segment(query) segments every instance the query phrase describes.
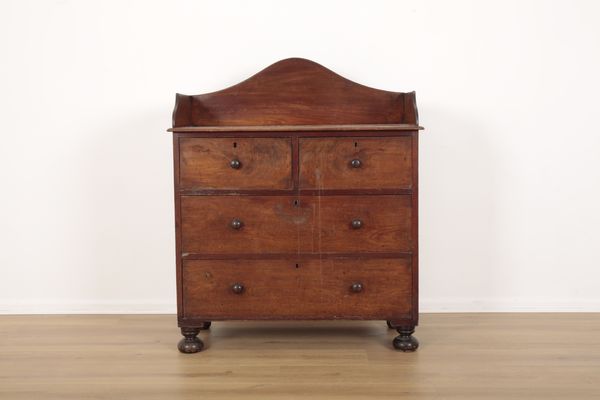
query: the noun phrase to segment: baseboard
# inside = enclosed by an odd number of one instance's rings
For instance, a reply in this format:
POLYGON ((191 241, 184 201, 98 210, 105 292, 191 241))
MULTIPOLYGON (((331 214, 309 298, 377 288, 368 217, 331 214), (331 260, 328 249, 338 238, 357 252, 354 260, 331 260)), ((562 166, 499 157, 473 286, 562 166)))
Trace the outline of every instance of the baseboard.
POLYGON ((84 301, 80 300, 64 301, 29 300, 27 301, 6 301, 0 302, 0 314, 173 314, 177 312, 175 301, 165 302, 155 300, 141 301, 84 301))
MULTIPOLYGON (((50 301, 41 299, 24 301, 17 300, 0 302, 0 314, 8 315, 15 314, 172 314, 176 313, 176 305, 174 301, 169 302, 153 300, 143 301, 84 301, 80 300, 66 301, 50 301)), ((469 299, 420 299, 420 311, 424 313, 479 312, 600 312, 600 300, 514 300, 482 299, 477 300, 469 299)))
POLYGON ((454 299, 420 299, 420 311, 424 313, 463 312, 600 312, 600 299, 571 300, 567 299, 478 299, 454 299))

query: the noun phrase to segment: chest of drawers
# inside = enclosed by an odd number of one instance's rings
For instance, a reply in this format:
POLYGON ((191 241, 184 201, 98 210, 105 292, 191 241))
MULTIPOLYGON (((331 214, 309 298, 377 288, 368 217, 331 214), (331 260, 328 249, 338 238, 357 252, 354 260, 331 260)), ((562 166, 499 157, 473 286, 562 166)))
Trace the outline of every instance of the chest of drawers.
POLYGON ((233 320, 308 320, 329 319, 384 320, 399 333, 392 343, 397 350, 411 351, 419 347, 413 333, 418 321, 418 134, 419 128, 414 94, 383 91, 356 84, 311 61, 300 59, 287 59, 274 64, 238 85, 217 92, 195 96, 177 95, 172 127, 174 152, 178 324, 184 337, 177 348, 184 353, 195 353, 204 347, 198 336, 200 330, 209 328, 212 321, 233 320))

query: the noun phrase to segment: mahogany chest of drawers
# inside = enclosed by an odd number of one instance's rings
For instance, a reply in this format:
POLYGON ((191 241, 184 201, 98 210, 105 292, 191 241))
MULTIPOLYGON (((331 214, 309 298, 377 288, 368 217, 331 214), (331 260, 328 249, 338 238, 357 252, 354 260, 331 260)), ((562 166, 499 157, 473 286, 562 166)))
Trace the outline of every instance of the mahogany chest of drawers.
POLYGON ((418 124, 415 94, 377 90, 354 83, 313 62, 302 59, 287 59, 274 64, 238 85, 217 92, 195 96, 177 95, 173 119, 176 224, 178 323, 184 336, 178 347, 181 352, 194 353, 204 348, 198 336, 200 330, 209 328, 212 321, 229 320, 305 320, 328 319, 384 320, 400 334, 393 340, 394 348, 406 351, 415 350, 419 344, 412 335, 418 320, 418 194, 417 190, 418 124))

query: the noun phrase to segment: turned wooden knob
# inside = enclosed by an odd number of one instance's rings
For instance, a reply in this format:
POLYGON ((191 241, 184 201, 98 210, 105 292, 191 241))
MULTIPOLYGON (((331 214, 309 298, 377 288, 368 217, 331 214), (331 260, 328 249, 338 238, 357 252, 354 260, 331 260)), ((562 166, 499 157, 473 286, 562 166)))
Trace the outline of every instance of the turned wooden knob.
POLYGON ((351 223, 351 227, 354 229, 359 229, 363 226, 363 222, 359 219, 354 219, 351 223))
POLYGON ((237 219, 233 219, 230 224, 232 228, 238 230, 242 228, 243 224, 244 223, 240 220, 236 218, 237 219))
POLYGON ((240 294, 244 291, 244 287, 243 284, 239 283, 236 283, 232 285, 232 291, 236 294, 240 294))
POLYGON ((362 283, 358 282, 354 283, 353 283, 351 287, 351 291, 357 293, 362 291, 363 290, 363 286, 362 283))
POLYGON ((233 160, 231 160, 230 163, 231 168, 235 169, 239 169, 241 166, 241 162, 239 160, 235 159, 233 160))
POLYGON ((358 159, 354 159, 352 160, 351 160, 350 164, 352 168, 359 168, 361 165, 362 164, 360 160, 358 159))

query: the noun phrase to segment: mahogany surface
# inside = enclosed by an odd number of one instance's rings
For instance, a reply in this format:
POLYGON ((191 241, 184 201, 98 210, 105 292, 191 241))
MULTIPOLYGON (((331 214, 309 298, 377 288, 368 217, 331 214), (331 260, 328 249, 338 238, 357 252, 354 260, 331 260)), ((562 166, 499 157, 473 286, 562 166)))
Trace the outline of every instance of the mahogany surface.
POLYGON ((180 184, 182 188, 223 189, 288 189, 292 187, 291 139, 287 138, 183 138, 180 142, 180 184), (231 161, 239 161, 239 167, 235 168, 231 166, 231 161))
POLYGON ((355 83, 314 62, 298 58, 290 58, 273 64, 245 81, 221 91, 193 96, 178 94, 176 98, 176 105, 173 115, 173 127, 192 126, 302 125, 400 124, 418 124, 415 93, 401 93, 375 89, 355 83))
POLYGON ((420 129, 414 92, 404 93, 379 90, 354 83, 311 61, 300 59, 287 59, 274 64, 239 84, 217 92, 192 96, 177 94, 173 119, 176 240, 178 319, 184 338, 179 345, 180 351, 190 353, 200 351, 205 347, 197 335, 200 329, 207 329, 212 321, 235 319, 372 319, 385 320, 400 333, 393 346, 402 351, 416 350, 418 343, 412 334, 418 322, 418 133, 420 129))
POLYGON ((356 137, 354 138, 300 138, 299 149, 300 158, 299 183, 300 188, 313 189, 379 188, 377 189, 412 188, 412 178, 411 137, 400 137, 370 138, 356 137), (358 161, 359 166, 353 168, 352 161, 358 161))
POLYGON ((207 253, 211 254, 226 253, 242 254, 249 253, 318 253, 395 252, 412 250, 410 226, 411 222, 411 196, 362 196, 183 196, 181 197, 182 227, 182 251, 188 253, 207 253), (352 220, 360 220, 364 224, 356 230, 351 226, 352 220), (231 226, 231 221, 238 219, 243 225, 236 229, 231 226))
POLYGON ((192 260, 183 262, 184 296, 190 300, 184 308, 184 316, 201 315, 209 319, 219 318, 246 319, 250 316, 259 319, 279 318, 334 319, 379 319, 400 318, 409 314, 411 310, 411 280, 410 259, 372 259, 355 261, 346 259, 306 260, 192 260), (235 283, 243 285, 242 293, 235 293, 231 288, 235 283), (351 286, 357 283, 362 285, 362 291, 353 292, 351 286))

